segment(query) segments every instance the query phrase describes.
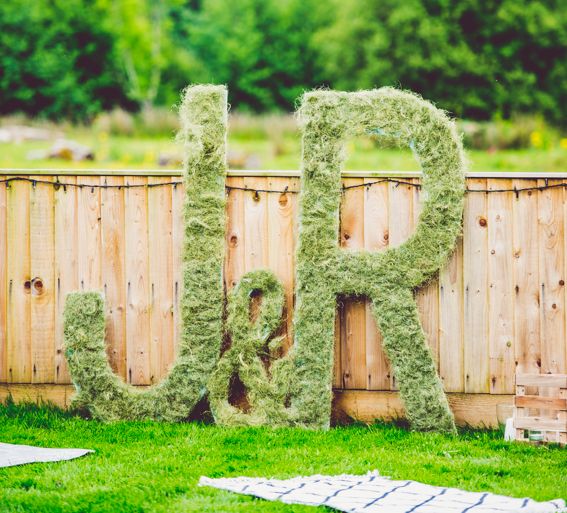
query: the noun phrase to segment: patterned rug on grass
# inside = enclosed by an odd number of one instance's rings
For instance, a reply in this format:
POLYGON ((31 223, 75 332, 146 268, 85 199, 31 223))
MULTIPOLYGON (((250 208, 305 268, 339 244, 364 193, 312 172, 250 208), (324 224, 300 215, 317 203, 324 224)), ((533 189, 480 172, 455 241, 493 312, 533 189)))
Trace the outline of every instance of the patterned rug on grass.
POLYGON ((95 451, 84 449, 68 449, 46 448, 23 445, 17 445, 4 443, 0 443, 0 467, 6 467, 31 463, 42 462, 54 462, 74 459, 95 451))
POLYGON ((199 486, 209 486, 242 494, 255 496, 263 499, 287 503, 329 507, 340 511, 354 513, 559 513, 567 512, 564 500, 559 499, 546 502, 537 502, 527 498, 512 498, 488 493, 468 492, 457 489, 433 486, 413 481, 397 481, 381 476, 375 471, 362 476, 354 475, 322 476, 299 477, 285 480, 242 477, 213 479, 201 476, 199 486))

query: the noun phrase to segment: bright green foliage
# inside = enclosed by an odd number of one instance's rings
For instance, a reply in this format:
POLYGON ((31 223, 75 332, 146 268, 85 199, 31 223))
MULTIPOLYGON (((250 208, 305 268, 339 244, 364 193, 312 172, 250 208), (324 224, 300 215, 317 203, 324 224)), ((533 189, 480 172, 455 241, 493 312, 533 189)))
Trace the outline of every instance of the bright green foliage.
POLYGON ((319 32, 315 43, 325 78, 337 89, 352 90, 387 85, 410 89, 419 93, 462 118, 489 119, 531 112, 541 113, 550 120, 564 125, 567 114, 567 12, 563 0, 506 0, 495 2, 472 0, 435 1, 427 0, 367 0, 353 1, 335 0, 336 14, 331 26, 319 32))
POLYGON ((120 68, 115 59, 113 35, 97 22, 105 13, 85 0, 11 0, 0 2, 0 114, 17 112, 54 117, 64 117, 75 120, 91 116, 104 109, 108 109, 115 105, 128 105, 120 78, 120 68))
POLYGON ((442 111, 413 94, 389 88, 353 93, 317 91, 304 94, 300 110, 303 138, 299 241, 297 257, 297 297, 294 321, 295 338, 294 351, 296 370, 292 406, 297 412, 299 422, 305 425, 324 428, 329 426, 332 390, 333 348, 337 295, 367 295, 373 303, 373 311, 383 336, 383 345, 397 379, 410 422, 415 429, 454 432, 454 421, 421 326, 412 290, 432 278, 446 261, 461 230, 464 190, 464 159, 462 145, 453 124, 442 111), (338 244, 341 173, 347 140, 367 131, 377 131, 412 148, 423 170, 423 192, 425 200, 415 233, 402 245, 382 253, 341 251, 338 244))
POLYGON ((174 35, 176 15, 184 8, 184 0, 94 0, 104 14, 100 22, 113 37, 116 59, 120 67, 124 72, 125 91, 128 97, 146 107, 153 105, 157 99, 167 102, 173 88, 175 96, 171 101, 177 101, 179 92, 187 82, 186 75, 181 85, 162 83, 163 72, 172 68, 186 68, 188 50, 174 40, 174 35))
POLYGON ((176 421, 185 419, 199 400, 204 396, 206 383, 217 362, 223 334, 222 321, 223 307, 222 267, 224 258, 226 145, 227 102, 226 89, 222 86, 194 86, 186 90, 181 110, 182 129, 179 138, 184 145, 186 160, 184 177, 186 192, 184 211, 183 293, 181 308, 183 329, 179 353, 169 374, 161 383, 143 392, 137 391, 113 373, 107 361, 104 339, 104 306, 102 297, 96 292, 74 293, 67 297, 64 315, 64 332, 67 356, 72 379, 78 391, 77 403, 88 408, 94 417, 103 420, 132 419, 152 419, 176 421))
POLYGON ((325 432, 298 429, 228 428, 191 423, 120 422, 108 424, 85 420, 53 409, 0 404, 0 430, 3 442, 37 445, 47 447, 81 447, 95 449, 95 453, 73 461, 0 468, 0 513, 314 513, 325 512, 324 508, 270 502, 197 485, 199 477, 271 476, 284 479, 299 475, 352 473, 362 474, 374 469, 394 479, 410 479, 434 485, 457 487, 467 490, 533 498, 541 501, 567 497, 567 475, 564 449, 504 443, 501 431, 462 431, 459 437, 412 432, 389 425, 341 427, 325 432))
POLYGON ((284 302, 284 291, 276 277, 269 271, 262 270, 247 273, 230 293, 228 300, 228 312, 227 331, 231 338, 230 348, 223 354, 213 375, 208 384, 211 408, 217 423, 227 425, 286 425, 289 420, 285 404, 289 389, 290 374, 292 370, 290 358, 280 358, 282 337, 272 337, 281 325, 284 302), (230 388, 237 374, 246 389, 251 411, 244 412, 229 403, 230 388), (251 302, 255 295, 261 293, 261 303, 255 320, 250 319, 251 302), (267 370, 265 360, 271 364, 267 370))
POLYGON ((298 96, 306 89, 316 85, 319 67, 312 42, 313 34, 322 24, 329 11, 322 8, 320 2, 312 0, 261 1, 252 0, 204 0, 200 8, 189 15, 191 23, 187 28, 200 68, 197 72, 197 80, 228 84, 231 104, 257 111, 273 110, 277 108, 290 110, 298 96))
POLYGON ((325 85, 342 91, 394 85, 416 91, 462 118, 489 119, 528 113, 542 114, 552 122, 564 125, 567 118, 567 13, 563 0, 504 0, 496 2, 473 0, 327 0, 18 0, 0 1, 0 113, 18 112, 84 119, 115 105, 128 105, 133 109, 155 103, 169 108, 187 82, 227 83, 233 108, 260 111, 279 109, 292 110, 296 97, 305 90, 325 85))

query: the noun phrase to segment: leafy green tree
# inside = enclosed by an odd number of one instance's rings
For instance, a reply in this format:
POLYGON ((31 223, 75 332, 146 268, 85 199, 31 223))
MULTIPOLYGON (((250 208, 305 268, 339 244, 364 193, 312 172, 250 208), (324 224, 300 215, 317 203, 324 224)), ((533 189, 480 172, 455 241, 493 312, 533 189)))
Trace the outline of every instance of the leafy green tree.
POLYGON ((506 117, 513 113, 526 112, 540 112, 553 122, 565 124, 567 119, 567 47, 567 8, 562 0, 547 0, 531 1, 506 0, 490 6, 490 16, 487 21, 482 14, 482 2, 474 2, 475 9, 463 10, 461 21, 465 29, 470 46, 483 53, 492 71, 496 112, 506 117))
POLYGON ((341 0, 113 0, 11 0, 0 3, 0 113, 23 112, 33 115, 84 119, 117 105, 132 109, 177 103, 180 91, 189 83, 207 82, 228 84, 232 107, 257 111, 280 109, 291 110, 302 91, 323 85, 346 90, 392 85, 414 90, 459 116, 476 119, 507 118, 519 113, 537 113, 558 124, 567 124, 567 13, 562 0, 341 0))
POLYGON ((558 123, 567 115, 566 91, 567 57, 567 10, 561 7, 561 0, 505 0, 501 1, 467 0, 361 0, 335 3, 337 13, 333 25, 318 32, 317 39, 320 60, 332 86, 346 89, 366 88, 384 85, 397 85, 419 92, 460 116, 477 118, 506 117, 519 112, 541 112, 558 123))
POLYGON ((122 69, 126 78, 127 87, 126 92, 129 98, 148 108, 155 103, 162 87, 162 78, 164 69, 179 61, 175 55, 183 50, 173 44, 172 33, 174 25, 173 12, 184 5, 184 0, 97 0, 98 7, 105 13, 101 21, 108 31, 113 34, 118 64, 122 69))
POLYGON ((321 13, 320 3, 313 0, 260 1, 256 0, 204 0, 200 10, 193 13, 187 42, 201 65, 195 76, 200 81, 228 84, 232 104, 258 111, 280 108, 290 109, 302 90, 317 84, 318 69, 311 34, 318 29, 324 17, 321 13))
POLYGON ((52 0, 48 1, 22 0, 11 0, 7 2, 0 2, 0 113, 24 112, 30 115, 83 119, 115 105, 127 105, 120 73, 115 64, 113 36, 97 23, 105 13, 86 0, 52 0))

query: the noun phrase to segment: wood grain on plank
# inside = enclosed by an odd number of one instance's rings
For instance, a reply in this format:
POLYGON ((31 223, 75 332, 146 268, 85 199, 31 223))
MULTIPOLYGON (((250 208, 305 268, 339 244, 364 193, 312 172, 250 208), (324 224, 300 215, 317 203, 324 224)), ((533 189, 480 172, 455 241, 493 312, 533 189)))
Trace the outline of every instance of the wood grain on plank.
POLYGON ((555 374, 516 374, 516 385, 539 387, 567 388, 567 374, 563 374, 559 373, 555 374))
MULTIPOLYGON (((251 192, 244 192, 244 266, 245 272, 260 269, 266 269, 268 265, 268 193, 264 192, 251 192)), ((244 178, 243 183, 244 187, 252 189, 267 189, 267 178, 244 178)))
MULTIPOLYGON (((429 282, 424 284, 416 290, 415 296, 422 327, 426 336, 427 342, 437 366, 439 372, 439 351, 440 335, 439 288, 439 280, 437 276, 433 276, 429 282)), ((420 187, 413 187, 413 217, 411 231, 413 234, 419 221, 419 217, 423 208, 421 193, 420 187)), ((409 183, 420 184, 421 179, 410 179, 409 183)))
MULTIPOLYGON (((7 276, 7 183, 0 183, 0 382, 8 382, 7 361, 7 299, 8 295, 7 276)), ((0 180, 7 178, 0 175, 0 180)))
MULTIPOLYGON (((515 308, 514 316, 516 372, 527 373, 534 372, 538 373, 541 365, 540 314, 539 252, 538 221, 538 193, 529 191, 519 194, 513 198, 513 269, 515 308)), ((515 180, 511 184, 518 189, 537 185, 537 181, 515 180)))
MULTIPOLYGON (((150 345, 150 292, 148 250, 148 218, 147 189, 143 187, 125 189, 125 224, 127 228, 125 235, 125 270, 127 302, 126 314, 127 366, 127 381, 133 385, 151 384, 150 345)), ((125 181, 131 185, 143 185, 147 183, 147 178, 141 177, 132 177, 125 181)))
MULTIPOLYGON (((285 289, 285 306, 283 316, 283 331, 285 338, 283 350, 287 351, 292 344, 293 338, 294 273, 295 266, 294 262, 296 242, 295 236, 297 217, 297 196, 290 193, 273 193, 268 195, 268 260, 269 268, 273 271, 285 289)), ((297 179, 271 178, 268 181, 268 189, 284 191, 288 188, 295 191, 298 186, 297 179)))
POLYGON ((185 196, 184 186, 178 185, 173 187, 172 193, 172 274, 173 315, 174 359, 177 354, 180 342, 182 325, 181 308, 180 302, 182 297, 183 289, 183 261, 184 231, 183 208, 185 196))
MULTIPOLYGON (((71 383, 65 351, 65 344, 63 330, 63 317, 66 295, 71 292, 79 290, 78 259, 78 253, 77 188, 70 186, 68 187, 59 187, 55 192, 55 278, 56 282, 55 295, 55 383, 64 384, 71 383)), ((65 183, 76 184, 76 177, 69 176, 64 178, 65 183)))
MULTIPOLYGON (((341 342, 341 350, 343 381, 345 388, 354 389, 366 389, 367 385, 366 354, 366 299, 362 297, 345 296, 344 300, 341 332, 343 336, 341 342)), ((343 251, 355 251, 364 249, 364 186, 346 190, 342 197, 340 220, 340 244, 343 251)), ((363 179, 348 179, 344 181, 344 186, 363 185, 363 179)))
MULTIPOLYGON (((397 392, 377 391, 344 390, 335 392, 335 400, 333 404, 334 415, 342 415, 358 421, 371 423, 378 419, 389 421, 405 417, 405 408, 397 392)), ((447 397, 451 408, 455 416, 456 423, 461 426, 485 427, 498 428, 497 410, 496 406, 500 404, 507 405, 513 405, 514 395, 469 394, 455 393, 448 393, 447 397)))
POLYGON ((340 300, 337 303, 335 311, 335 325, 334 336, 333 359, 333 381, 332 385, 334 389, 344 389, 343 378, 341 346, 342 335, 341 331, 342 327, 341 319, 343 316, 343 309, 340 300))
MULTIPOLYGON (((400 185, 393 183, 389 183, 389 245, 393 248, 398 247, 407 240, 412 235, 415 222, 414 213, 414 199, 415 191, 413 186, 407 185, 400 185)), ((390 386, 391 390, 397 390, 396 377, 391 371, 390 382, 390 386)))
POLYGON ((461 237, 456 242, 456 247, 448 262, 440 272, 439 281, 439 310, 440 326, 439 349, 439 372, 444 385, 444 389, 449 392, 464 392, 464 319, 463 298, 464 294, 463 275, 463 241, 461 237))
MULTIPOLYGON (((380 252, 387 250, 389 243, 389 188, 387 182, 370 186, 365 189, 364 206, 364 248, 369 251, 380 252)), ((367 390, 390 390, 390 366, 382 348, 382 337, 372 312, 372 306, 368 300, 366 306, 366 346, 367 390)), ((364 183, 373 183, 374 179, 366 179, 364 183)))
MULTIPOLYGON (((490 391, 495 394, 512 393, 515 370, 514 317, 514 285, 512 268, 513 262, 513 256, 512 193, 505 192, 488 194, 488 271, 489 287, 488 291, 489 321, 490 391)), ((512 188, 511 180, 488 180, 488 189, 512 188)))
POLYGON ((30 236, 30 192, 31 184, 17 181, 10 184, 7 194, 7 267, 8 294, 7 299, 7 378, 9 383, 30 383, 32 378, 31 349, 31 285, 30 236))
MULTIPOLYGON (((55 277, 54 263, 55 259, 54 248, 55 244, 54 221, 54 187, 43 183, 37 183, 31 187, 30 196, 30 248, 31 270, 31 338, 32 374, 32 383, 52 383, 55 378, 55 277)), ((44 181, 52 182, 54 177, 44 177, 44 181)))
MULTIPOLYGON (((490 391, 489 347, 488 276, 488 228, 487 197, 486 193, 468 193, 465 199, 463 242, 464 315, 464 354, 465 392, 474 393, 486 393, 490 391)), ((485 190, 487 186, 486 179, 473 179, 466 182, 469 189, 485 190)))
POLYGON ((106 329, 107 351, 109 362, 114 372, 126 380, 126 293, 125 270, 125 232, 128 228, 125 224, 124 189, 116 187, 124 185, 124 179, 120 177, 110 176, 101 178, 101 183, 114 187, 101 190, 101 228, 102 260, 101 265, 102 285, 105 297, 106 317, 106 329))
POLYGON ((85 185, 78 190, 77 218, 78 222, 78 263, 79 283, 81 290, 102 290, 101 267, 101 189, 93 186, 100 185, 100 177, 78 176, 76 182, 85 185))
MULTIPOLYGON (((172 266, 173 256, 172 231, 172 192, 169 186, 148 188, 149 230, 149 259, 151 310, 150 324, 151 330, 151 375, 154 382, 160 381, 166 374, 173 361, 174 356, 173 289, 171 285, 173 280, 172 266)), ((157 184, 167 182, 169 178, 155 178, 149 177, 148 183, 157 184)))
POLYGON ((516 396, 515 401, 515 407, 536 408, 545 408, 555 410, 567 410, 567 399, 556 397, 544 397, 536 395, 528 395, 524 396, 516 396))
MULTIPOLYGON (((539 226, 540 293, 541 349, 541 373, 557 373, 565 371, 566 346, 565 317, 565 282, 566 278, 565 269, 565 254, 566 248, 564 218, 565 214, 564 195, 564 188, 555 188, 541 191, 538 198, 539 226)), ((545 180, 539 180, 538 185, 545 186, 545 180)), ((550 185, 558 182, 551 180, 550 185)))
POLYGON ((10 397, 16 403, 35 403, 39 405, 49 403, 53 404, 61 408, 66 408, 70 406, 72 397, 75 395, 75 387, 71 385, 59 384, 12 384, 0 383, 0 402, 3 402, 10 397))
MULTIPOLYGON (((233 189, 228 192, 227 201, 227 208, 226 248, 224 274, 225 289, 228 293, 238 283, 245 272, 244 213, 245 195, 251 194, 237 189, 233 189)), ((244 188, 244 178, 229 178, 228 184, 234 187, 244 188)))
POLYGON ((515 421, 516 428, 521 429, 539 430, 562 431, 567 431, 567 422, 563 420, 557 420, 546 417, 518 417, 515 421))

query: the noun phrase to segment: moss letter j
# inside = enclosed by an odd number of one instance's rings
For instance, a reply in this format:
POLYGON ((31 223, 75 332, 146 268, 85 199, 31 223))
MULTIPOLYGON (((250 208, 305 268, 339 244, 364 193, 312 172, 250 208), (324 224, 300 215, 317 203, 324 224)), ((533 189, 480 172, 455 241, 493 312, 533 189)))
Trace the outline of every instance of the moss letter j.
POLYGON ((227 128, 227 92, 224 86, 194 86, 186 89, 180 110, 181 128, 178 139, 183 146, 185 158, 184 173, 185 190, 183 268, 183 291, 180 303, 183 328, 177 357, 167 377, 159 383, 143 391, 123 382, 110 368, 106 356, 104 336, 104 300, 99 292, 77 292, 67 295, 64 316, 64 335, 70 372, 78 393, 75 398, 76 404, 87 407, 95 418, 108 421, 149 419, 175 421, 186 419, 198 401, 205 395, 207 380, 218 362, 223 334, 223 300, 222 270, 224 255, 225 219, 226 132, 227 128))

